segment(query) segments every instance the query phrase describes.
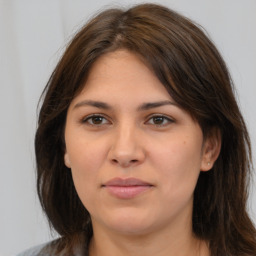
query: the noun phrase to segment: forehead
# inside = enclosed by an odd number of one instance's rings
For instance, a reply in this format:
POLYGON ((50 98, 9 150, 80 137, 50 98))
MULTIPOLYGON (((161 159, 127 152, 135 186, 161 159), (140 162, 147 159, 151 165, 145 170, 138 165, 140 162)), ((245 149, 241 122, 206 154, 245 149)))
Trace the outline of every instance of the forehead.
POLYGON ((151 97, 149 98, 156 97, 157 101, 159 96, 167 99, 171 98, 164 86, 159 80, 149 66, 137 55, 126 50, 119 50, 105 54, 98 58, 92 66, 90 70, 82 91, 78 96, 91 96, 99 98, 99 97, 104 98, 128 97, 131 92, 134 98, 139 95, 144 98, 151 97))

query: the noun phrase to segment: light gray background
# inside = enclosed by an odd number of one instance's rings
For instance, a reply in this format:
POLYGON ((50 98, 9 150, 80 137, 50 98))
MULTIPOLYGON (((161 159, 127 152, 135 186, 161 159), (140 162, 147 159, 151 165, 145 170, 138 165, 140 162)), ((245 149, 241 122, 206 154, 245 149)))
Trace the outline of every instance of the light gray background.
MULTIPOLYGON (((79 27, 98 10, 110 6, 128 6, 135 3, 142 3, 142 1, 117 1, 101 0, 95 1, 77 0, 0 0, 0 125, 0 255, 13 255, 26 248, 53 239, 41 211, 35 191, 35 181, 33 140, 36 120, 36 107, 41 92, 68 41, 79 27)), ((240 105, 245 117, 251 135, 255 159, 256 132, 256 0, 167 0, 158 2, 178 11, 198 22, 206 29, 224 57, 229 67, 237 88, 240 105)), ((256 197, 251 191, 250 209, 251 215, 256 223, 256 197)))

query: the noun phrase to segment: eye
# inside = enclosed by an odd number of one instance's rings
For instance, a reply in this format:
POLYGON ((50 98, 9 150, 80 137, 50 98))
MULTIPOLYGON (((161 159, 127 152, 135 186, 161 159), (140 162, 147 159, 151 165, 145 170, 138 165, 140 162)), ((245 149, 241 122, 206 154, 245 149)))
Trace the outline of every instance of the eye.
POLYGON ((152 125, 159 126, 165 126, 169 124, 174 122, 171 118, 161 115, 156 115, 152 116, 149 120, 148 118, 147 124, 148 123, 152 125))
POLYGON ((91 115, 85 118, 83 118, 82 123, 86 123, 90 125, 97 126, 99 126, 111 123, 103 116, 101 115, 91 115))

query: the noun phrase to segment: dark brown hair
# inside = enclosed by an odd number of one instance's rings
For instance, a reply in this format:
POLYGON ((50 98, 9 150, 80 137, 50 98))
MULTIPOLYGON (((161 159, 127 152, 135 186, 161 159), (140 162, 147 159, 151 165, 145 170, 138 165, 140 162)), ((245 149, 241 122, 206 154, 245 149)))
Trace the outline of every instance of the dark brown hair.
POLYGON ((109 9, 98 14, 75 35, 51 76, 44 92, 44 98, 39 116, 35 142, 36 157, 38 178, 37 184, 38 194, 43 208, 52 226, 62 237, 62 246, 72 245, 79 234, 83 234, 85 240, 89 242, 92 232, 89 214, 81 202, 75 190, 70 171, 64 164, 65 143, 63 137, 66 115, 71 101, 82 89, 86 83, 86 79, 92 65, 103 54, 120 49, 126 49, 140 56, 153 71, 174 100, 185 110, 199 122, 205 137, 214 128, 219 130, 222 138, 222 145, 220 155, 211 171, 201 173, 194 193, 193 226, 194 234, 199 238, 209 242, 211 255, 218 256, 227 256, 236 255, 243 256, 256 255, 256 232, 246 210, 246 206, 251 166, 251 153, 250 142, 246 127, 236 102, 232 82, 225 63, 214 45, 205 34, 201 28, 190 20, 175 12, 162 6, 151 4, 142 4, 126 10, 118 9, 109 9))

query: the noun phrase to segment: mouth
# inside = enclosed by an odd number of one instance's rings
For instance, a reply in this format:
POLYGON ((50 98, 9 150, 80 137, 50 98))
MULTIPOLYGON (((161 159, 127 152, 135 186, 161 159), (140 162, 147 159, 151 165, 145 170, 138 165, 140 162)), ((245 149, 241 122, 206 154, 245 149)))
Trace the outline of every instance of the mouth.
POLYGON ((147 182, 143 181, 139 179, 133 178, 121 179, 123 178, 114 178, 102 185, 102 188, 106 189, 111 195, 120 199, 131 199, 143 193, 152 189, 153 185, 147 182))

